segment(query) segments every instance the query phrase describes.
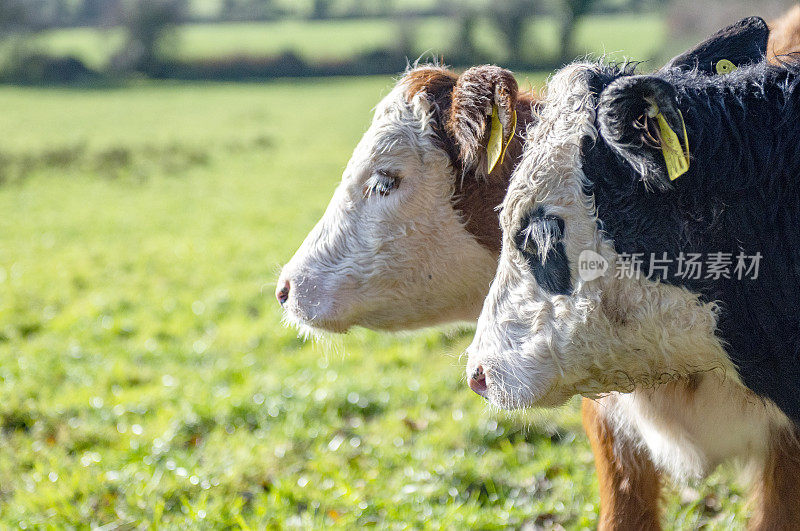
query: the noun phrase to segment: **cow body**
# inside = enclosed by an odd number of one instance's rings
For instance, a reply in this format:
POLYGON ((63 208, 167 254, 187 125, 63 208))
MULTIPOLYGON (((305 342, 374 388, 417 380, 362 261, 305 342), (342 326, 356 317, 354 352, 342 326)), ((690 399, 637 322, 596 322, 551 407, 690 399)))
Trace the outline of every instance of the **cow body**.
POLYGON ((597 397, 618 456, 642 447, 658 467, 678 477, 701 476, 722 460, 735 457, 751 460, 766 470, 787 444, 776 445, 775 440, 796 442, 800 383, 797 316, 800 255, 794 228, 800 223, 798 120, 797 68, 760 64, 717 78, 670 70, 645 78, 617 68, 586 64, 566 67, 551 80, 542 120, 528 140, 522 161, 515 172, 501 215, 504 238, 500 265, 470 349, 468 377, 485 379, 487 399, 504 408, 557 404, 574 394, 597 397), (761 253, 761 269, 757 278, 681 278, 674 263, 657 282, 640 274, 616 279, 614 273, 585 281, 576 267, 584 250, 605 259, 611 272, 637 254, 677 257, 683 253, 761 253), (653 108, 656 101, 674 131, 683 126, 677 108, 682 109, 692 157, 690 171, 673 182, 668 180, 653 108), (540 281, 537 269, 564 268, 571 281, 569 292, 556 292, 540 281), (552 253, 563 255, 561 260, 549 260, 552 253))
MULTIPOLYGON (((800 239, 795 231, 800 224, 800 123, 800 92, 793 87, 798 83, 792 70, 763 64, 722 77, 664 75, 664 79, 678 88, 678 103, 688 109, 685 115, 691 153, 696 153, 689 173, 677 180, 664 193, 651 193, 643 181, 637 182, 633 167, 620 167, 629 174, 622 174, 613 149, 585 149, 584 167, 604 234, 613 241, 616 254, 654 253, 658 256, 723 253, 733 260, 738 256, 760 256, 758 278, 719 277, 684 278, 677 274, 678 261, 671 262, 662 280, 697 294, 702 304, 717 304, 717 334, 744 384, 759 395, 771 399, 794 421, 800 419, 800 327, 800 289, 800 239)), ((627 104, 612 100, 617 96, 603 92, 609 106, 627 104)))
POLYGON ((493 352, 530 341, 548 341, 524 346, 554 373, 531 386, 530 396, 509 397, 527 403, 563 399, 563 395, 628 390, 708 371, 738 378, 753 392, 774 402, 787 416, 800 421, 800 397, 792 391, 800 386, 799 321, 793 309, 800 307, 800 241, 793 230, 800 222, 800 151, 795 140, 800 132, 794 69, 762 64, 719 78, 667 71, 657 76, 633 76, 619 69, 576 64, 554 77, 544 113, 548 118, 535 129, 516 172, 519 191, 512 187, 504 204, 506 266, 498 270, 498 289, 485 305, 487 324, 496 316, 513 318, 505 339, 493 326, 484 340, 479 333, 475 346, 493 352), (651 85, 659 88, 677 86, 676 101, 686 107, 685 126, 693 155, 691 170, 671 184, 666 176, 660 150, 645 147, 640 138, 651 133, 635 123, 648 113, 651 85), (679 275, 679 255, 716 253, 762 255, 759 275, 744 280, 727 274, 692 278, 679 275), (578 255, 588 249, 615 265, 637 254, 671 257, 657 283, 635 268, 630 278, 603 277, 585 282, 577 272, 578 255), (554 292, 536 278, 544 275, 538 269, 552 270, 545 275, 571 276, 570 293, 554 292), (551 219, 558 219, 564 228, 545 238, 537 233, 552 230, 551 219), (534 311, 534 334, 526 316, 534 311), (551 260, 553 250, 565 259, 551 260))

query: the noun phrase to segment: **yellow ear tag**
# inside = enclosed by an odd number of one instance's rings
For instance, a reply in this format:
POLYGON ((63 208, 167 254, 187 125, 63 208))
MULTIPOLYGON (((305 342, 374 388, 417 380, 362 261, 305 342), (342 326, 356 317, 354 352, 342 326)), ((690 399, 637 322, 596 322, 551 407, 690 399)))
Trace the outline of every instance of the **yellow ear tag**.
POLYGON ((507 140, 503 141, 503 128, 500 120, 497 106, 493 106, 492 109, 490 134, 487 146, 488 168, 488 173, 491 173, 498 162, 502 163, 507 148, 514 136, 517 122, 517 117, 515 109, 512 112, 511 134, 507 140))
POLYGON ((684 141, 682 146, 677 134, 671 129, 663 115, 656 106, 655 109, 657 121, 661 135, 662 143, 662 153, 664 157, 670 181, 673 181, 688 171, 690 162, 690 158, 688 138, 682 113, 678 110, 682 123, 684 141))
POLYGON ((738 68, 734 63, 726 59, 722 59, 716 63, 715 68, 717 74, 722 75, 732 72, 738 68))

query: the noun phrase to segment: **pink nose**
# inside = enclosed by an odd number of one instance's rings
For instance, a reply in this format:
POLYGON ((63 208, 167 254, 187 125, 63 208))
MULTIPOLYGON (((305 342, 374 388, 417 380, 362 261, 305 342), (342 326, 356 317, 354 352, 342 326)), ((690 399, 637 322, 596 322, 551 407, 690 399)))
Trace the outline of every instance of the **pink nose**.
POLYGON ((483 367, 479 364, 474 371, 469 379, 469 386, 473 391, 481 396, 485 397, 487 392, 487 388, 486 377, 483 367))
POLYGON ((280 285, 280 280, 276 291, 276 297, 281 306, 285 304, 288 300, 291 287, 290 288, 290 283, 288 280, 284 282, 283 286, 280 285))

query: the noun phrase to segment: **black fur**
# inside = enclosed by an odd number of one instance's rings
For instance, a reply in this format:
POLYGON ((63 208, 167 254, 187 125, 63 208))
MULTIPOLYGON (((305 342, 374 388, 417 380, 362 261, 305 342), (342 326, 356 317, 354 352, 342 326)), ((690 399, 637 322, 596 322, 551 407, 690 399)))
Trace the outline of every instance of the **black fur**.
MULTIPOLYGON (((645 100, 645 96, 652 97, 676 131, 681 125, 675 101, 676 91, 670 84, 657 78, 631 77, 638 63, 627 63, 618 67, 599 69, 591 81, 596 93, 600 93, 604 87, 616 79, 622 77, 617 96, 622 100, 601 108, 606 110, 605 124, 618 123, 617 132, 607 130, 607 135, 615 136, 616 144, 629 147, 636 144, 636 138, 629 138, 624 128, 650 106, 645 100)), ((760 17, 751 17, 723 29, 688 51, 672 59, 661 71, 692 69, 697 74, 716 75, 715 66, 720 59, 728 59, 738 67, 758 62, 765 56, 769 31, 766 24, 760 17)), ((554 294, 569 294, 572 290, 568 261, 561 239, 564 229, 562 220, 555 220, 547 216, 539 209, 529 214, 516 238, 518 247, 525 257, 538 284, 547 291, 554 294), (544 256, 537 250, 528 249, 531 233, 537 231, 545 230, 558 236, 557 240, 544 256)), ((655 188, 667 189, 669 186, 660 150, 632 150, 617 150, 622 157, 639 166, 642 179, 655 188)), ((609 99, 614 99, 613 91, 606 90, 603 95, 609 99)))
MULTIPOLYGON (((675 103, 684 116, 692 156, 690 170, 668 186, 656 188, 645 186, 646 182, 619 153, 619 144, 600 135, 597 141, 583 143, 583 169, 590 183, 586 191, 594 194, 600 225, 619 253, 665 253, 675 259, 681 252, 762 254, 758 279, 679 279, 674 262, 665 281, 686 287, 706 301, 718 301, 721 310, 718 332, 745 385, 761 396, 773 400, 794 422, 800 422, 800 108, 800 65, 773 66, 763 62, 723 76, 708 77, 696 71, 664 70, 650 77, 660 86, 665 83, 674 88, 675 103)), ((629 74, 613 67, 598 66, 588 79, 600 105, 632 105, 630 98, 604 98, 604 93, 629 74)), ((598 108, 598 122, 609 113, 598 108)), ((630 147, 642 151, 649 147, 630 147)), ((626 114, 617 108, 616 115, 626 114)))
MULTIPOLYGON (((636 168, 646 185, 658 189, 667 189, 670 185, 661 151, 648 140, 653 136, 629 126, 635 122, 657 135, 655 120, 646 118, 647 111, 655 105, 664 116, 672 129, 680 134, 682 127, 676 100, 676 91, 669 83, 655 76, 624 77, 610 85, 605 84, 598 88, 602 89, 598 120, 602 135, 616 151, 636 168)), ((662 68, 660 72, 689 72, 694 75, 706 75, 717 76, 715 66, 720 59, 727 59, 739 68, 763 61, 765 56, 770 31, 761 17, 749 17, 721 30, 685 53, 675 57, 662 68)))
POLYGON ((545 214, 544 209, 540 207, 529 213, 522 224, 522 228, 515 238, 515 243, 525 258, 539 286, 549 293, 567 295, 572 292, 572 287, 569 262, 563 245, 564 227, 564 221, 559 217, 545 214), (546 248, 542 249, 537 242, 546 242, 546 248))
POLYGON ((647 112, 655 106, 664 117, 674 132, 682 132, 682 122, 676 101, 677 93, 671 84, 655 76, 632 76, 621 78, 612 83, 601 92, 598 110, 598 121, 601 135, 615 152, 631 164, 648 187, 665 190, 670 186, 669 179, 661 150, 656 144, 654 135, 658 135, 655 119, 647 117, 647 112), (635 123, 640 127, 631 127, 635 123))
POLYGON ((758 62, 766 54, 769 32, 766 22, 761 17, 749 17, 723 29, 688 51, 672 59, 663 69, 672 69, 695 70, 708 74, 716 74, 716 63, 721 59, 727 59, 738 67, 758 62))

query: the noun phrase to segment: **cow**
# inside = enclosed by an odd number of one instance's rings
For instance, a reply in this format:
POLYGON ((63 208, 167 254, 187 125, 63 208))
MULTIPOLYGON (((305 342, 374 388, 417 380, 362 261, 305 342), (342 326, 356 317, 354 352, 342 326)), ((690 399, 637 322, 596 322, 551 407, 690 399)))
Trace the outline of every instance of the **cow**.
POLYGON ((410 329, 457 321, 475 321, 495 270, 501 233, 494 208, 503 200, 513 165, 520 155, 524 133, 538 111, 539 101, 532 92, 520 91, 511 71, 489 65, 470 68, 459 76, 445 66, 425 65, 409 69, 376 107, 372 123, 356 147, 326 212, 279 275, 276 295, 285 310, 286 320, 307 332, 344 332, 356 325, 379 330, 410 329), (496 124, 505 144, 505 155, 489 172, 486 149, 492 109, 496 109, 496 124))
POLYGON ((670 68, 651 75, 635 75, 628 67, 581 61, 561 69, 549 82, 539 122, 529 133, 521 160, 514 171, 500 217, 503 234, 501 258, 468 352, 467 375, 470 387, 498 408, 554 407, 576 394, 595 399, 597 408, 583 413, 595 455, 607 457, 598 466, 602 491, 615 491, 610 511, 602 515, 601 528, 659 529, 657 498, 661 471, 679 479, 702 477, 722 461, 737 458, 751 463, 758 470, 755 488, 757 503, 751 526, 758 529, 797 529, 800 525, 800 353, 800 241, 800 63, 771 64, 765 60, 716 77, 670 68), (689 258, 701 265, 688 271, 689 258))
MULTIPOLYGON (((509 177, 521 154, 524 135, 540 111, 541 101, 531 92, 519 92, 511 72, 494 66, 473 67, 459 76, 447 68, 427 64, 410 69, 376 108, 374 120, 354 153, 336 193, 325 214, 280 274, 275 296, 284 308, 287 322, 295 324, 304 334, 342 332, 356 325, 382 330, 402 330, 459 320, 475 320, 495 270, 500 248, 500 229, 495 208, 505 195, 509 177), (487 115, 496 104, 499 120, 516 109, 517 123, 506 150, 505 160, 490 172, 485 151, 491 126, 487 115), (401 179, 390 181, 376 171, 393 167, 401 179), (404 151, 386 152, 385 147, 399 142, 404 151), (433 271, 437 282, 418 272, 433 271), (371 168, 376 174, 363 174, 371 168)), ((765 53, 767 33, 765 23, 755 17, 730 26, 670 62, 667 67, 716 74, 720 61, 730 61, 739 66, 758 60, 765 53)), ((619 489, 601 489, 603 514, 624 519, 633 506, 619 489)), ((602 485, 613 485, 626 479, 613 455, 595 452, 602 485)), ((584 424, 591 440, 614 440, 592 402, 584 399, 583 408, 593 422, 584 424)), ((651 466, 644 459, 640 468, 651 466)))

